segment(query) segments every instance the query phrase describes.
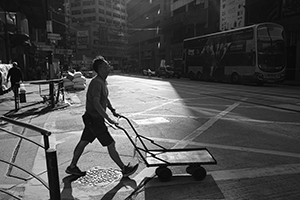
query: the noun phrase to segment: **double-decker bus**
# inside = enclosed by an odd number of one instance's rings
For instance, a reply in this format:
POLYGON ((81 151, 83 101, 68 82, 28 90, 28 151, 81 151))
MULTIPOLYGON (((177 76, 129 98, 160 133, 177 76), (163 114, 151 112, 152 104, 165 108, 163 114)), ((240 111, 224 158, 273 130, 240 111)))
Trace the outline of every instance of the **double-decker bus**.
POLYGON ((279 82, 284 80, 286 64, 284 30, 282 26, 274 23, 261 23, 241 28, 185 39, 183 43, 184 52, 183 54, 184 70, 192 80, 203 80, 226 81, 230 81, 234 83, 245 82, 254 82, 261 85, 267 82, 279 82))

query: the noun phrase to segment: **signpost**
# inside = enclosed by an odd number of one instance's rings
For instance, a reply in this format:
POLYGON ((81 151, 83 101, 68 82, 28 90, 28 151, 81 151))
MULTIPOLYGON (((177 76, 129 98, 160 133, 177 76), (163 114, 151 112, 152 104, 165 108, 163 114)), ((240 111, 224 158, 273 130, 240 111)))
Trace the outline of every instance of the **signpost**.
POLYGON ((53 40, 61 40, 62 38, 60 34, 52 33, 48 33, 47 35, 48 39, 53 40))

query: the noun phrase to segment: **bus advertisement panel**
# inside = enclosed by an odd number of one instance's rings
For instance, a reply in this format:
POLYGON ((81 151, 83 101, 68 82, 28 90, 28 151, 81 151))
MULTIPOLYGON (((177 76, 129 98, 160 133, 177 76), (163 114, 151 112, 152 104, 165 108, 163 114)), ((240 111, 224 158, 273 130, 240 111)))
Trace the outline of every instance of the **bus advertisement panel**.
POLYGON ((205 80, 230 81, 235 83, 242 82, 255 82, 261 84, 268 82, 276 82, 284 80, 285 70, 285 50, 283 28, 279 25, 271 23, 263 23, 233 30, 186 39, 184 41, 184 55, 183 57, 185 69, 185 73, 188 73, 190 79, 205 80))

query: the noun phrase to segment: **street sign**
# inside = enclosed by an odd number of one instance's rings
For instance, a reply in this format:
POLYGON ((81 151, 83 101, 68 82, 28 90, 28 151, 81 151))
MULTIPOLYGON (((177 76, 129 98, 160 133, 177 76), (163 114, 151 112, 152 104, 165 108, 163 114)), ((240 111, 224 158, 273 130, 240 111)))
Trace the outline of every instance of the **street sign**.
POLYGON ((73 53, 72 49, 55 49, 55 54, 61 54, 72 55, 73 53))
POLYGON ((47 20, 46 23, 47 34, 48 33, 49 33, 53 32, 52 25, 52 21, 51 20, 47 20))
POLYGON ((54 51, 54 47, 50 45, 42 44, 36 44, 37 48, 37 50, 44 51, 54 51))
POLYGON ((60 40, 63 38, 59 35, 61 34, 52 33, 48 33, 47 35, 48 39, 56 40, 60 40))

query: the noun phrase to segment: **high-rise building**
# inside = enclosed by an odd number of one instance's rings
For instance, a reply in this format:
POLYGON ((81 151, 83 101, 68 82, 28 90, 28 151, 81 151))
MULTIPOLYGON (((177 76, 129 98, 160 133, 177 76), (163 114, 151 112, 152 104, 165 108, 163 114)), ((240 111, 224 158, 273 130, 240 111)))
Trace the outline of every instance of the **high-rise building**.
POLYGON ((170 6, 170 1, 163 0, 132 0, 127 3, 128 15, 128 33, 129 41, 128 39, 129 46, 128 50, 129 58, 129 66, 131 71, 142 71, 143 69, 147 69, 156 70, 160 64, 161 60, 165 59, 165 39, 163 36, 163 31, 161 27, 161 22, 171 13, 169 12, 170 6))
POLYGON ((82 1, 78 0, 65 0, 65 11, 67 16, 67 22, 69 26, 68 31, 70 38, 69 47, 74 50, 73 62, 84 67, 88 67, 95 56, 100 55, 104 56, 117 69, 122 66, 122 62, 125 56, 125 49, 127 41, 126 39, 127 15, 126 3, 125 0, 86 0, 82 1))

